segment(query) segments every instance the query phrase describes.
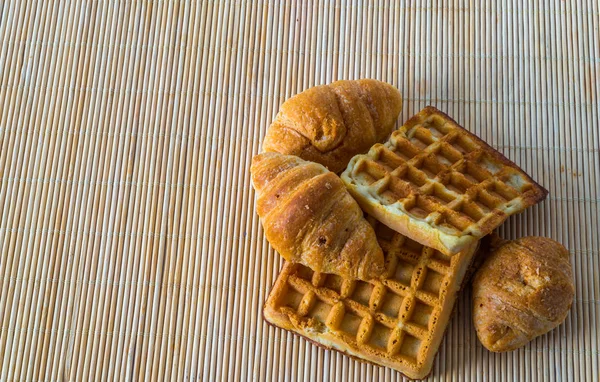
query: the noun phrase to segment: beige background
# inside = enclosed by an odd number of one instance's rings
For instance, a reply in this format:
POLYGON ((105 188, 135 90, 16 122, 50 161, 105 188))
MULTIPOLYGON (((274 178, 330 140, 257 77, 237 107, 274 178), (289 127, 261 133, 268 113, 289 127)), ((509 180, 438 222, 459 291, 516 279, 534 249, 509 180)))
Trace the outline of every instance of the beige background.
POLYGON ((34 1, 0 0, 0 380, 99 380, 128 379, 265 380, 278 379, 304 380, 403 379, 393 370, 358 363, 335 352, 325 351, 291 334, 265 325, 260 309, 282 263, 264 239, 254 207, 248 168, 268 125, 285 99, 311 86, 343 78, 375 77, 396 85, 405 96, 401 122, 426 105, 436 105, 516 162, 550 191, 548 200, 507 221, 499 231, 506 238, 537 234, 553 237, 569 248, 575 273, 576 299, 564 325, 510 354, 490 354, 478 343, 470 320, 469 290, 461 295, 434 366, 431 380, 543 380, 590 381, 598 378, 599 351, 600 93, 600 17, 598 1, 284 1, 34 1))

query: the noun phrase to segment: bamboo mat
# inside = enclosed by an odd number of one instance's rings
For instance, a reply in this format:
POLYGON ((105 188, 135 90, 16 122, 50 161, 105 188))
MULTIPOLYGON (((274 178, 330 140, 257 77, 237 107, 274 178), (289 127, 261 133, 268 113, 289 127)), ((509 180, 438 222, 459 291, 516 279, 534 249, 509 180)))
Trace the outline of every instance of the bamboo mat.
POLYGON ((571 251, 576 283, 576 299, 564 325, 509 354, 491 354, 478 343, 470 317, 470 290, 462 292, 430 377, 435 381, 499 380, 598 381, 599 351, 600 94, 600 17, 598 1, 303 1, 152 1, 0 0, 0 380, 276 380, 402 380, 395 371, 357 362, 337 353, 323 350, 287 332, 266 325, 260 311, 282 262, 265 241, 255 209, 248 168, 268 125, 285 99, 311 86, 339 79, 373 77, 392 83, 402 91, 405 103, 401 122, 428 104, 439 107, 516 162, 551 192, 546 201, 507 221, 499 231, 506 238, 540 234, 560 241, 571 251))

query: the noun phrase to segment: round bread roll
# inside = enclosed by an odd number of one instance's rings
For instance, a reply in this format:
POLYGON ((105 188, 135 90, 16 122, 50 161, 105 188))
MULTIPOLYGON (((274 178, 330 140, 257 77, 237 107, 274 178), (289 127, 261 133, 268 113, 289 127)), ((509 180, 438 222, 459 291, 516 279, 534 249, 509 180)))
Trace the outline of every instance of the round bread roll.
POLYGON ((513 241, 507 241, 491 252, 489 257, 475 275, 473 283, 473 319, 479 340, 489 350, 495 352, 511 351, 524 345, 532 339, 553 329, 564 321, 573 302, 574 292, 572 270, 567 249, 556 241, 542 237, 526 237, 513 241))

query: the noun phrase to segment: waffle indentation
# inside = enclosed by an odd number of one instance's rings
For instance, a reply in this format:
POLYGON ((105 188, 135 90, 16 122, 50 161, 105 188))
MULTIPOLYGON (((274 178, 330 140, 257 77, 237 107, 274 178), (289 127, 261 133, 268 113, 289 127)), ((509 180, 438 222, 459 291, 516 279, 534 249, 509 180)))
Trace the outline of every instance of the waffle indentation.
POLYGON ((439 294, 443 281, 444 275, 432 269, 428 268, 426 274, 424 283, 423 290, 430 293, 436 297, 434 298, 439 298, 439 294))
POLYGON ((327 288, 334 291, 338 294, 341 294, 342 287, 343 281, 342 277, 337 275, 332 274, 328 274, 330 275, 327 275, 323 285, 327 288))
POLYGON ((406 357, 409 361, 413 363, 417 363, 417 358, 420 350, 421 342, 418 338, 407 333, 403 337, 401 348, 400 346, 400 353, 406 357))
POLYGON ((301 301, 302 301, 303 295, 297 291, 292 287, 288 286, 288 290, 286 298, 284 304, 285 306, 289 307, 295 311, 297 311, 301 301))
POLYGON ((363 319, 359 316, 350 312, 346 312, 341 322, 340 328, 338 329, 347 334, 351 337, 356 337, 360 325, 362 320, 363 319))
POLYGON ((310 317, 313 317, 319 321, 325 324, 331 310, 331 306, 319 300, 317 300, 313 305, 313 306, 309 314, 310 317))
POLYGON ((369 306, 369 302, 373 288, 372 284, 362 281, 356 281, 356 285, 355 285, 353 294, 352 295, 352 299, 365 306, 369 306))
POLYGON ((383 301, 381 305, 380 311, 386 315, 392 318, 398 317, 399 307, 402 305, 403 297, 393 292, 389 291, 384 297, 383 301))
POLYGON ((385 326, 379 323, 375 323, 372 330, 369 341, 369 344, 375 347, 379 348, 380 351, 386 351, 387 347, 388 341, 391 335, 391 330, 385 326))
POLYGON ((394 273, 393 279, 399 282, 404 285, 409 286, 412 276, 414 268, 414 265, 401 259, 399 260, 394 273))
POLYGON ((429 324, 433 309, 432 307, 426 304, 421 301, 417 300, 415 303, 411 317, 410 322, 414 323, 420 326, 425 329, 427 329, 429 324))

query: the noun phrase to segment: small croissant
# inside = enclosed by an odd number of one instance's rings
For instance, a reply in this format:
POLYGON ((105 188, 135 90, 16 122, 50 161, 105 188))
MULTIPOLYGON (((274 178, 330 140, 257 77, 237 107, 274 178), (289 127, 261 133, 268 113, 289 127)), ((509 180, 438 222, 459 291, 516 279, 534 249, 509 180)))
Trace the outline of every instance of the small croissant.
POLYGON ((331 84, 312 87, 294 96, 283 103, 278 114, 268 130, 263 143, 263 150, 299 156, 303 159, 319 163, 336 173, 343 171, 354 155, 367 152, 373 144, 384 141, 390 134, 402 109, 402 99, 398 90, 390 84, 371 79, 335 81, 331 84))
POLYGON ((366 280, 380 276, 384 269, 384 256, 373 229, 363 216, 361 209, 348 192, 340 178, 319 164, 302 160, 295 156, 272 153, 262 153, 253 158, 251 167, 252 181, 257 194, 257 210, 262 222, 266 237, 273 247, 278 252, 288 261, 300 263, 317 271, 366 280))

